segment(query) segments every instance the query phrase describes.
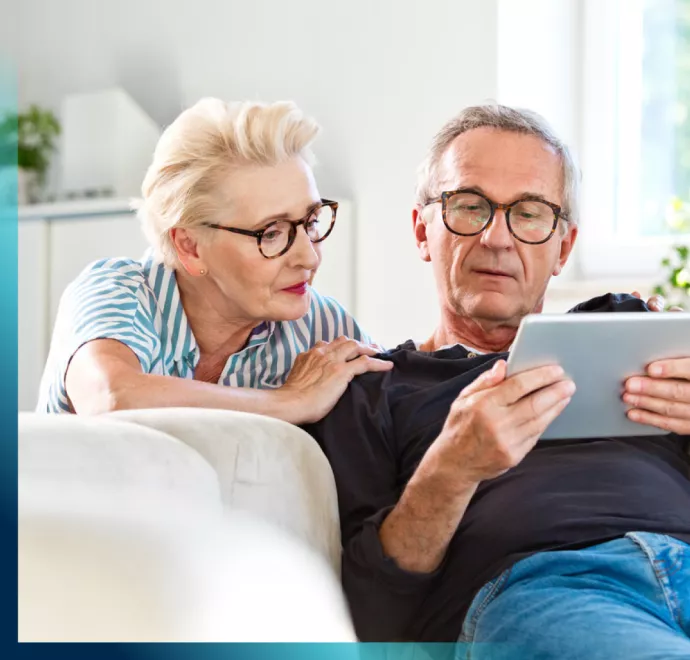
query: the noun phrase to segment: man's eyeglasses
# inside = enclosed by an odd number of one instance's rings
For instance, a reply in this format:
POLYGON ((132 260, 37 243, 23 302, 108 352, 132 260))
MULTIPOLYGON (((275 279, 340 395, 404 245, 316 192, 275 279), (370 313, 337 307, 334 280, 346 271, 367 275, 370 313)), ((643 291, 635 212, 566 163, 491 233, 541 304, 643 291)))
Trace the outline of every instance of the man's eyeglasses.
POLYGON ((274 221, 263 228, 255 231, 208 223, 201 225, 208 227, 253 237, 256 239, 259 250, 265 258, 272 259, 284 255, 294 243, 299 225, 303 226, 312 243, 322 242, 332 231, 335 221, 338 203, 331 200, 322 199, 319 205, 313 209, 303 218, 297 221, 285 220, 274 221))
POLYGON ((475 236, 484 231, 493 221, 496 210, 504 210, 509 231, 518 240, 524 243, 537 245, 547 242, 555 232, 559 219, 567 220, 560 206, 541 199, 525 197, 508 204, 499 204, 470 188, 444 192, 437 198, 431 200, 424 206, 439 202, 442 202, 442 218, 447 229, 454 234, 464 236, 475 236))

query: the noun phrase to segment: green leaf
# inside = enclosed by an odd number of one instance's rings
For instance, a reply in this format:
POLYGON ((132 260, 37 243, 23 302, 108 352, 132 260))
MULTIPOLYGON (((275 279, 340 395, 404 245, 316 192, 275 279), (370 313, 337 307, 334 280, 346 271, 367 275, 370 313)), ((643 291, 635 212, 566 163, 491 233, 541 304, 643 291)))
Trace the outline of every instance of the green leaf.
POLYGON ((681 260, 685 261, 687 260, 690 253, 690 248, 687 246, 676 246, 675 249, 676 253, 677 253, 681 260))
POLYGON ((655 295, 659 295, 664 297, 668 297, 665 290, 661 285, 657 285, 653 290, 653 294, 655 295))
POLYGON ((35 171, 42 177, 48 168, 51 154, 55 147, 55 141, 60 132, 60 125, 52 110, 44 110, 36 105, 32 105, 24 112, 19 114, 6 116, 0 124, 0 151, 3 155, 3 161, 8 160, 13 149, 16 155, 13 159, 21 167, 35 171))

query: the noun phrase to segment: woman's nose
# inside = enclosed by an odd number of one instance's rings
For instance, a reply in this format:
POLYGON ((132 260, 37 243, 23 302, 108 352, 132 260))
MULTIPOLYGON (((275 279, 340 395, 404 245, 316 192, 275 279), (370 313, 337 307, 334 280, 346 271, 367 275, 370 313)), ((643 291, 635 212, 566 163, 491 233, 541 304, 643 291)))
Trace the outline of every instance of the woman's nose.
POLYGON ((310 270, 314 269, 319 265, 321 258, 319 244, 313 244, 306 232, 304 225, 298 227, 294 242, 289 252, 295 266, 310 270))

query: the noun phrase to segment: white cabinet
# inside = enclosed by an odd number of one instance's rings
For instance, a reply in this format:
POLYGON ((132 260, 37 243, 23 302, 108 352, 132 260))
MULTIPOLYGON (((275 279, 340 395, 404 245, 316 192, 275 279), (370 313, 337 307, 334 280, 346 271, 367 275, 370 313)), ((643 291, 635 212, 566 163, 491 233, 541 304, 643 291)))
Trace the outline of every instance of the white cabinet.
POLYGON ((126 257, 139 259, 147 248, 147 243, 140 229, 140 225, 133 213, 109 216, 90 216, 58 220, 50 222, 50 247, 49 254, 50 272, 49 295, 49 322, 52 328, 61 295, 67 286, 88 265, 94 261, 110 257, 126 257))
POLYGON ((18 405, 20 410, 32 410, 36 406, 38 387, 48 351, 51 334, 60 298, 66 286, 90 263, 100 258, 121 256, 139 258, 146 248, 146 243, 137 220, 125 200, 102 200, 86 202, 64 203, 23 207, 19 210, 18 249, 18 405))
POLYGON ((48 226, 44 220, 28 220, 20 223, 18 229, 18 405, 20 410, 30 410, 35 407, 37 396, 37 389, 46 356, 46 347, 48 339, 48 310, 47 306, 48 294, 48 226))

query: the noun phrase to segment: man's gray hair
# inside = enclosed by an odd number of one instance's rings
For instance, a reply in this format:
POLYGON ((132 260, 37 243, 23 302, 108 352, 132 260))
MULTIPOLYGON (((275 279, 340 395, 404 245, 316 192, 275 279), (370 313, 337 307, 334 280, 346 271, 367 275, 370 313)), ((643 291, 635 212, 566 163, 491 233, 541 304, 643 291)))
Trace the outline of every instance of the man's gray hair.
POLYGON ((439 166, 446 151, 452 142, 460 135, 474 129, 487 127, 509 132, 535 136, 554 149, 560 158, 562 165, 563 195, 563 211, 572 225, 576 226, 579 220, 579 185, 580 175, 572 155, 566 144, 558 138, 553 129, 541 115, 530 110, 514 108, 497 104, 482 105, 467 107, 444 125, 434 138, 427 154, 418 171, 416 194, 416 202, 422 207, 441 192, 434 189, 438 185, 439 166))

